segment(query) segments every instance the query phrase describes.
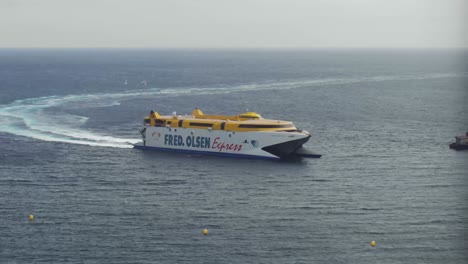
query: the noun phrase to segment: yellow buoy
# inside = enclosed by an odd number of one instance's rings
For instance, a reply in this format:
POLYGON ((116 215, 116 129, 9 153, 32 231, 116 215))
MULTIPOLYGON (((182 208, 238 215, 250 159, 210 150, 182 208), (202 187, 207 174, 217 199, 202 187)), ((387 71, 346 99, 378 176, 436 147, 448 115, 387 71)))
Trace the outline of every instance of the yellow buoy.
POLYGON ((205 235, 209 234, 208 233, 208 230, 207 229, 203 229, 202 233, 205 235))
POLYGON ((29 220, 32 221, 34 220, 34 217, 31 213, 29 216, 29 220))
POLYGON ((370 244, 373 248, 374 247, 376 246, 376 242, 375 241, 371 241, 370 244))

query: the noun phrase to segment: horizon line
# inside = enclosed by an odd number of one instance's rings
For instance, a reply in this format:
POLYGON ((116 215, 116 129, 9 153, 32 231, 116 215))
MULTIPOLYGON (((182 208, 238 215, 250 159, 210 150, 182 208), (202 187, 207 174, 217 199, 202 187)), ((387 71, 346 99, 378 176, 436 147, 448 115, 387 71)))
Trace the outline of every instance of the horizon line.
POLYGON ((0 47, 0 49, 7 50, 70 50, 463 50, 468 49, 468 46, 435 47, 341 47, 337 46, 329 47, 320 46, 314 47, 244 47, 188 47, 190 46, 182 47, 111 47, 113 46, 106 47, 102 46, 90 47, 51 47, 40 46, 36 47, 7 47, 0 47))

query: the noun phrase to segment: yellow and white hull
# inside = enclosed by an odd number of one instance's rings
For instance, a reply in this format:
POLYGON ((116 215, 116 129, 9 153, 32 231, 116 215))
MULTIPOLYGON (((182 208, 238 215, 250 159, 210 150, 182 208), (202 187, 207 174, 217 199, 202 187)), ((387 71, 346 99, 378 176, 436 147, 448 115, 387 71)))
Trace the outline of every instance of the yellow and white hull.
POLYGON ((305 143, 309 140, 310 135, 307 131, 287 132, 242 132, 228 131, 205 129, 207 130, 184 128, 158 127, 145 127, 142 131, 143 141, 143 145, 136 145, 136 148, 145 149, 156 149, 164 151, 171 151, 222 156, 251 158, 270 159, 278 159, 287 157, 292 155, 305 143))
POLYGON ((135 145, 135 148, 144 149, 151 149, 222 156, 268 159, 278 159, 293 156, 320 158, 320 155, 309 152, 301 146, 311 138, 309 132, 297 129, 292 122, 279 120, 265 119, 255 112, 247 112, 236 116, 216 115, 206 115, 198 108, 193 110, 192 115, 179 116, 175 114, 163 116, 156 112, 151 111, 149 115, 144 118, 144 126, 140 132, 142 134, 143 144, 135 145))

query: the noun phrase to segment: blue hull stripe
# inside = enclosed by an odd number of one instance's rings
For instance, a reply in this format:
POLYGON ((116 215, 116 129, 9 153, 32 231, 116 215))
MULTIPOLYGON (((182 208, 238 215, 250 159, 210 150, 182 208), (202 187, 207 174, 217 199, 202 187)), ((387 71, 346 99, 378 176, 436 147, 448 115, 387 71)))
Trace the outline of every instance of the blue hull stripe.
POLYGON ((279 160, 279 158, 271 157, 258 156, 254 155, 240 154, 227 153, 219 152, 213 152, 201 151, 193 150, 179 149, 165 148, 157 147, 153 147, 138 145, 134 145, 135 150, 136 149, 149 150, 154 150, 166 152, 174 152, 192 154, 208 155, 215 156, 229 157, 240 158, 254 159, 269 160, 279 160))

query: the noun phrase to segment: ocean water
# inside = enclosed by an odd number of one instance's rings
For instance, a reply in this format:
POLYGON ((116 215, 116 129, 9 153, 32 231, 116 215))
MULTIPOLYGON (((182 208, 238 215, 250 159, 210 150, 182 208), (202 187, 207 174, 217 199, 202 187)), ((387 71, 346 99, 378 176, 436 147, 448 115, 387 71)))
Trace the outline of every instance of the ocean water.
POLYGON ((468 152, 449 150, 448 145, 459 135, 468 131, 468 51, 457 50, 18 50, 0 50, 0 263, 466 263, 468 251, 466 240, 468 236, 468 152), (321 159, 306 159, 291 161, 264 161, 152 152, 132 149, 132 144, 141 140, 138 130, 149 111, 188 113, 197 106, 207 113, 236 114, 247 110, 261 113, 264 117, 294 121, 297 127, 310 131, 313 135, 306 147, 324 155, 321 159), (36 217, 34 221, 27 220, 30 213, 36 217), (205 228, 210 232, 206 236, 201 233, 205 228), (375 249, 368 244, 374 240, 375 249))

